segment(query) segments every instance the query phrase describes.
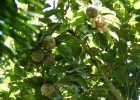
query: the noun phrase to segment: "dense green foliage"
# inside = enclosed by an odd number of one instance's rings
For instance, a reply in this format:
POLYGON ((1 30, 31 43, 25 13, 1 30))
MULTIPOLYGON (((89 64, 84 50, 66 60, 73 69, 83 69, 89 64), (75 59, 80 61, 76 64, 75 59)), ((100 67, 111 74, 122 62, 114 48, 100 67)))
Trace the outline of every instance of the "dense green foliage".
MULTIPOLYGON (((47 0, 19 0, 18 4, 11 0, 3 0, 0 4, 0 48, 1 46, 0 55, 1 59, 0 64, 0 99, 3 100, 70 100, 121 100, 122 97, 125 100, 138 100, 140 93, 140 41, 140 15, 139 17, 140 9, 140 1, 138 0, 64 0, 47 0), (103 16, 108 24, 105 32, 98 27, 93 27, 93 18, 89 18, 86 14, 86 9, 89 4, 95 5, 99 11, 97 15, 103 16), (45 66, 40 62, 34 62, 31 56, 32 52, 39 49, 43 49, 46 55, 53 55, 55 59, 55 64, 50 66, 45 66), (52 35, 56 42, 56 47, 50 51, 44 50, 43 48, 43 37, 52 35), (55 91, 52 96, 47 97, 41 94, 41 86, 47 83, 53 85, 55 91)), ((97 19, 94 23, 98 23, 97 19)))

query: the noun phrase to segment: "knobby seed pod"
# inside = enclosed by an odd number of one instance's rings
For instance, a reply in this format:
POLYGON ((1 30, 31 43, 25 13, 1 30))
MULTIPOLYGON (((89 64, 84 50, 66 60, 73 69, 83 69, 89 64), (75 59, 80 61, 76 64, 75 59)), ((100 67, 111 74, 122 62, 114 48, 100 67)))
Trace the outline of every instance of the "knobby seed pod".
POLYGON ((47 67, 49 66, 53 66, 55 64, 55 60, 53 55, 49 54, 47 54, 44 59, 43 61, 43 65, 47 67))
POLYGON ((48 84, 44 84, 41 88, 41 94, 47 97, 51 97, 53 94, 54 91, 55 93, 55 87, 54 89, 53 85, 46 83, 48 84))
POLYGON ((98 13, 98 11, 97 7, 93 5, 89 5, 86 9, 86 14, 89 18, 93 18, 97 17, 98 13))
POLYGON ((39 62, 43 61, 44 57, 44 51, 40 49, 37 49, 39 50, 34 50, 36 51, 32 52, 31 57, 34 62, 39 62))
POLYGON ((55 39, 51 36, 47 36, 43 38, 43 42, 44 50, 50 51, 51 50, 55 48, 56 44, 55 39))

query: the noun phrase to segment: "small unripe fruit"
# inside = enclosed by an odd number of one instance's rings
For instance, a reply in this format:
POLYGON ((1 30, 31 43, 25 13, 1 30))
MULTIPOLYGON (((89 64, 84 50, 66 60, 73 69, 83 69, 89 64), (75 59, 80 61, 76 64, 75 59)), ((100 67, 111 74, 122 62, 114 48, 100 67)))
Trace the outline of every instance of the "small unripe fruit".
POLYGON ((43 62, 44 66, 48 67, 49 66, 53 66, 55 62, 54 56, 50 54, 47 54, 44 59, 43 62))
POLYGON ((93 18, 97 17, 98 13, 98 11, 97 7, 96 7, 92 5, 91 5, 87 7, 86 12, 86 13, 89 18, 93 18))
POLYGON ((31 57, 34 62, 39 62, 43 61, 44 57, 44 51, 40 49, 37 49, 39 50, 34 50, 36 51, 32 52, 31 57))
POLYGON ((51 36, 47 36, 43 38, 43 42, 44 50, 50 51, 51 50, 55 48, 56 44, 55 39, 51 36))
POLYGON ((54 91, 55 91, 55 87, 54 89, 53 85, 46 83, 48 84, 44 84, 41 88, 41 94, 47 97, 51 97, 54 91))

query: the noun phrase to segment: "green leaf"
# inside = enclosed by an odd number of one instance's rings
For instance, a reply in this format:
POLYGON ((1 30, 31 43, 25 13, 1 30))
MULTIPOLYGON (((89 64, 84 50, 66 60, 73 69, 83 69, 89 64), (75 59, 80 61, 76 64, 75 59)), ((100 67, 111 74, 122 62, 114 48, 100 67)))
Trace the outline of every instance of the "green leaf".
POLYGON ((111 24, 115 23, 120 24, 120 20, 115 16, 110 14, 106 14, 108 15, 104 15, 104 16, 108 23, 109 22, 111 24))
POLYGON ((105 49, 106 49, 106 48, 108 44, 107 38, 104 34, 100 33, 98 33, 98 37, 100 46, 105 49))
MULTIPOLYGON (((44 6, 47 8, 52 6, 48 3, 47 4, 46 2, 44 6)), ((42 0, 43 2, 44 3, 44 1, 42 0)), ((41 1, 40 0, 40 2, 41 2, 41 1)))
POLYGON ((71 48, 69 46, 65 44, 63 45, 59 45, 57 48, 60 54, 64 56, 71 56, 72 52, 71 48))
POLYGON ((140 32, 140 28, 138 27, 140 27, 140 23, 138 23, 134 26, 137 27, 135 29, 139 32, 140 32))
POLYGON ((82 87, 85 89, 88 89, 88 86, 86 81, 83 77, 75 76, 68 76, 68 78, 71 82, 72 81, 79 83, 81 86, 82 87))
POLYGON ((115 48, 117 48, 120 55, 122 55, 126 53, 126 47, 127 49, 126 43, 120 40, 121 41, 117 42, 116 41, 115 48))
MULTIPOLYGON (((79 100, 79 97, 78 96, 74 96, 70 99, 73 100, 79 100)), ((80 100, 84 100, 82 99, 80 98, 80 100)))
POLYGON ((65 67, 67 67, 67 71, 68 73, 72 73, 72 72, 81 70, 87 68, 87 66, 83 64, 72 64, 67 66, 65 67))
POLYGON ((4 54, 3 53, 8 55, 10 59, 14 60, 13 59, 13 57, 15 57, 14 53, 11 51, 11 49, 6 46, 2 43, 0 41, 1 51, 0 49, 0 54, 4 54))
POLYGON ((105 14, 107 14, 108 16, 108 14, 116 16, 115 15, 117 14, 115 12, 105 7, 103 11, 102 9, 102 13, 105 14))
POLYGON ((10 75, 10 80, 13 81, 21 80, 22 79, 21 76, 16 75, 14 74, 15 75, 10 75))
POLYGON ((22 88, 19 86, 12 86, 14 85, 10 86, 10 90, 11 94, 12 92, 16 92, 22 88))
POLYGON ((72 43, 71 50, 72 48, 72 53, 76 60, 77 59, 78 59, 82 51, 82 47, 80 45, 77 41, 73 41, 72 43))
POLYGON ((140 57, 139 56, 135 56, 131 55, 130 57, 129 55, 129 59, 133 61, 133 63, 138 64, 140 64, 140 60, 139 62, 140 57))
POLYGON ((119 37, 118 36, 115 32, 109 31, 109 34, 118 41, 119 41, 119 37))
POLYGON ((60 30, 58 29, 62 26, 60 25, 62 24, 56 23, 48 26, 50 27, 47 29, 47 32, 45 32, 45 35, 50 35, 56 31, 54 30, 60 30))
POLYGON ((79 10, 81 11, 78 11, 75 17, 79 16, 84 17, 81 19, 85 19, 87 17, 85 12, 83 10, 79 10))
POLYGON ((0 97, 4 98, 6 100, 11 100, 10 95, 10 93, 5 91, 2 91, 2 94, 0 94, 0 97))
POLYGON ((140 50, 138 49, 131 49, 130 52, 131 55, 136 55, 140 53, 140 50))
POLYGON ((22 76, 23 75, 23 71, 20 67, 19 63, 16 63, 14 67, 14 71, 16 75, 22 76))
POLYGON ((52 75, 57 74, 58 73, 55 67, 52 66, 50 70, 49 69, 49 74, 52 75))
POLYGON ((111 57, 112 58, 110 59, 115 58, 116 54, 116 48, 114 46, 112 50, 111 48, 109 51, 109 53, 111 57))
POLYGON ((72 9, 77 11, 78 9, 79 11, 79 5, 75 0, 73 3, 72 1, 71 7, 72 9))
POLYGON ((56 37, 56 41, 61 42, 67 41, 68 40, 72 38, 71 35, 64 33, 60 34, 60 35, 56 37))
POLYGON ((80 17, 75 18, 69 23, 71 23, 71 27, 77 26, 85 23, 85 22, 84 18, 80 16, 80 17))
POLYGON ((80 72, 75 72, 71 74, 74 74, 72 75, 83 76, 88 76, 88 73, 80 72))
POLYGON ((125 84, 125 82, 124 75, 122 74, 124 74, 122 69, 121 68, 117 68, 111 72, 112 75, 114 79, 116 79, 119 84, 125 84))
POLYGON ((56 14, 60 11, 57 9, 52 9, 50 10, 45 12, 45 16, 46 18, 56 14))
POLYGON ((118 12, 119 12, 119 15, 123 14, 122 15, 123 16, 125 15, 123 15, 125 12, 124 4, 120 1, 115 1, 113 5, 114 9, 118 12))
POLYGON ((69 29, 70 29, 70 24, 65 24, 61 26, 58 32, 60 33, 64 32, 69 29))
POLYGON ((62 63, 64 64, 69 62, 73 62, 73 57, 71 56, 63 55, 62 63))

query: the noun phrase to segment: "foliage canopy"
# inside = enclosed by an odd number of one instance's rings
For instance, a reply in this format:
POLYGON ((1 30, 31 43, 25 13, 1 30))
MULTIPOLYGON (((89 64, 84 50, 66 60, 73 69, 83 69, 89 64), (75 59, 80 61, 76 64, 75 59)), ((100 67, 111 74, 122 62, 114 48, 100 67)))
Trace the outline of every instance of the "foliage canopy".
POLYGON ((138 100, 140 93, 140 41, 140 19, 139 12, 140 14, 139 0, 74 0, 20 0, 16 1, 4 0, 0 2, 0 48, 1 46, 0 55, 1 59, 0 64, 0 99, 5 100, 70 100, 132 100, 138 100), (42 59, 51 55, 48 62, 44 63, 54 63, 47 66, 44 65, 43 61, 35 62, 32 58, 32 53, 39 49, 44 51, 42 59), (55 44, 52 50, 44 50, 43 40, 45 36, 52 36, 55 40, 55 44), (89 4, 96 6, 98 11, 98 16, 95 18, 89 18, 86 14, 86 9, 89 4), (45 96, 41 92, 41 87, 46 84, 45 90, 50 93, 45 96))

